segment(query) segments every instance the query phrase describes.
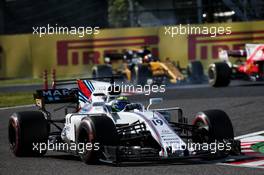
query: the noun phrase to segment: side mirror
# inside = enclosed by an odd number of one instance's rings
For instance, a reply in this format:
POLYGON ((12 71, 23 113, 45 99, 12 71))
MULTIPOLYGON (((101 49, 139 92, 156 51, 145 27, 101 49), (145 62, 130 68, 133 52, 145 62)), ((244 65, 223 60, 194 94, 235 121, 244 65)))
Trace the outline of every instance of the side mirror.
POLYGON ((149 101, 149 105, 147 106, 147 110, 149 110, 149 107, 154 104, 158 104, 162 102, 164 100, 161 98, 150 98, 149 101))

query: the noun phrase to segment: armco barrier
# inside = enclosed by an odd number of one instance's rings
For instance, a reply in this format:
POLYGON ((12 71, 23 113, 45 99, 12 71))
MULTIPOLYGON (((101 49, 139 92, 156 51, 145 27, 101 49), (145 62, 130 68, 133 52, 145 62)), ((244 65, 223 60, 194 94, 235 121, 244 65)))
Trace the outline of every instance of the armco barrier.
POLYGON ((264 21, 258 22, 251 22, 229 23, 213 24, 195 25, 199 27, 223 26, 231 28, 232 33, 229 35, 219 35, 215 37, 211 37, 207 35, 177 35, 172 37, 165 34, 165 27, 136 28, 110 29, 100 30, 100 34, 96 35, 90 35, 83 38, 71 35, 47 35, 40 37, 36 35, 29 34, 23 35, 0 36, 0 46, 3 50, 0 53, 0 78, 15 77, 41 77, 44 70, 50 71, 54 68, 58 77, 78 75, 88 76, 91 72, 91 67, 95 64, 103 63, 103 55, 107 52, 121 52, 126 49, 138 48, 143 46, 147 46, 157 55, 162 59, 169 58, 174 61, 179 62, 181 66, 186 67, 190 60, 201 60, 205 68, 212 62, 216 60, 219 49, 234 49, 243 47, 244 43, 264 43, 264 21))

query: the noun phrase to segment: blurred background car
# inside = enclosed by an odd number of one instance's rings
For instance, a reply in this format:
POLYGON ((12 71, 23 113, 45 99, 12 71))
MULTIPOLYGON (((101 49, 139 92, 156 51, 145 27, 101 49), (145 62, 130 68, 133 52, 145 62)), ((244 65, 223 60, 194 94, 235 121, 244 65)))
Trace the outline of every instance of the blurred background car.
POLYGON ((183 75, 177 67, 168 59, 162 61, 158 58, 153 56, 150 50, 145 47, 142 49, 137 49, 125 51, 124 53, 109 53, 105 55, 105 64, 97 65, 93 67, 93 71, 92 73, 93 77, 102 77, 112 75, 118 75, 123 77, 126 82, 130 82, 134 84, 142 84, 140 85, 149 84, 167 84, 168 82, 175 83, 184 79, 183 75))
POLYGON ((219 55, 221 62, 212 63, 209 67, 208 73, 209 79, 209 83, 214 87, 228 86, 231 80, 239 79, 243 80, 252 81, 264 81, 264 44, 245 44, 245 50, 230 50, 228 51, 224 50, 220 51, 219 55), (231 57, 235 57, 237 59, 232 63, 231 57))

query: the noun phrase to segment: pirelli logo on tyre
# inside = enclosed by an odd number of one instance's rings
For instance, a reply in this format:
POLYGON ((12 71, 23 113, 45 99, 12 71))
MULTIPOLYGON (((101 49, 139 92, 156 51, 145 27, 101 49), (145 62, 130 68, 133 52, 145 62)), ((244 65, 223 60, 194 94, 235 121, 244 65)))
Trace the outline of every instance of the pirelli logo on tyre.
POLYGON ((264 30, 258 30, 254 31, 245 31, 233 32, 229 35, 218 35, 213 38, 209 36, 211 35, 189 35, 188 38, 188 56, 189 60, 194 60, 198 58, 202 60, 214 59, 218 59, 218 54, 220 50, 233 50, 244 49, 245 42, 246 43, 263 43, 264 41, 264 30))
POLYGON ((67 40, 61 40, 57 41, 57 66, 66 66, 70 64, 74 65, 78 65, 80 64, 84 65, 89 64, 99 64, 101 59, 105 53, 114 52, 121 52, 129 48, 137 48, 141 47, 146 46, 150 47, 154 55, 158 56, 158 50, 157 46, 159 42, 159 37, 154 35, 148 36, 136 36, 107 38, 89 39, 67 40))

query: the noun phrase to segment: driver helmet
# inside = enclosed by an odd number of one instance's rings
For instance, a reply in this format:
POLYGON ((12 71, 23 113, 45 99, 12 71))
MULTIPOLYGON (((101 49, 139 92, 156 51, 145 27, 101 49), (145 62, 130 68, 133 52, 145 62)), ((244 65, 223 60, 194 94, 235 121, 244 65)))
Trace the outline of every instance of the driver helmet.
POLYGON ((129 102, 127 98, 128 97, 121 96, 117 98, 113 101, 111 108, 112 107, 113 112, 119 112, 123 110, 128 103, 129 105, 129 102))

